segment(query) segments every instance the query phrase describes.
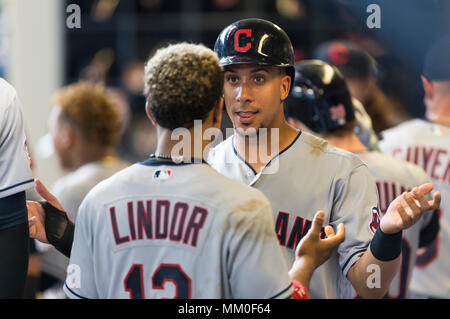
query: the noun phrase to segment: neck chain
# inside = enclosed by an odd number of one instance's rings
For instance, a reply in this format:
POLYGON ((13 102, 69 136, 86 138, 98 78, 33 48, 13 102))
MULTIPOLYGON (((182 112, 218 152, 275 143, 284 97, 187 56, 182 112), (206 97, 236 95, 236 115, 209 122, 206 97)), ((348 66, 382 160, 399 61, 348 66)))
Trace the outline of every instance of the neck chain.
POLYGON ((171 160, 173 159, 172 156, 163 154, 154 154, 154 153, 150 155, 150 158, 155 158, 166 159, 171 160))
POLYGON ((186 162, 183 156, 173 156, 162 154, 156 154, 154 153, 150 155, 150 158, 156 159, 160 159, 169 160, 176 164, 185 163, 195 163, 197 160, 203 163, 207 163, 202 159, 200 160, 192 158, 191 161, 186 162))

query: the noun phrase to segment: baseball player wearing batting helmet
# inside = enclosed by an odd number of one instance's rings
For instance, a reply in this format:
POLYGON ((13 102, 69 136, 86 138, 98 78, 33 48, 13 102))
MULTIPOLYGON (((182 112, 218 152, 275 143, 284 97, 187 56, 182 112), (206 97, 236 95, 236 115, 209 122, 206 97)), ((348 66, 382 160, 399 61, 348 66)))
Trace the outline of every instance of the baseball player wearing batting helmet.
MULTIPOLYGON (((301 61, 296 66, 296 76, 293 90, 286 102, 286 116, 291 124, 300 129, 311 132, 326 139, 335 146, 354 153, 367 165, 376 182, 380 201, 380 211, 384 214, 392 200, 403 192, 412 190, 415 186, 423 184, 428 181, 426 174, 421 168, 411 163, 398 160, 375 151, 369 151, 365 145, 359 140, 352 129, 355 123, 355 111, 350 99, 350 95, 345 81, 338 69, 324 62, 316 60, 301 61), (330 74, 327 80, 324 74, 330 74), (335 109, 340 109, 339 113, 335 109)), ((436 237, 439 227, 437 216, 437 210, 433 213, 427 213, 415 224, 403 232, 402 245, 402 260, 400 270, 394 278, 385 298, 409 298, 408 289, 417 249, 425 245, 436 237)))
POLYGON ((25 136, 23 118, 19 100, 15 89, 8 83, 0 77, 0 257, 0 298, 23 298, 28 263, 28 229, 25 191, 33 186, 34 180, 31 171, 25 136))
MULTIPOLYGON (((310 292, 312 298, 334 298, 351 297, 351 289, 348 278, 359 294, 365 297, 382 297, 387 290, 400 262, 400 242, 397 235, 390 235, 399 232, 406 226, 400 221, 404 211, 403 205, 392 205, 381 222, 384 233, 379 231, 375 241, 369 246, 375 230, 370 226, 378 220, 378 197, 375 183, 367 167, 356 155, 331 147, 326 141, 291 127, 284 118, 283 103, 290 91, 293 83, 294 54, 290 40, 282 29, 271 22, 259 19, 247 19, 238 21, 225 28, 216 39, 215 49, 224 68, 224 99, 228 114, 233 122, 235 134, 211 150, 209 160, 212 166, 223 174, 260 190, 268 197, 273 209, 276 231, 280 245, 284 248, 286 260, 292 262, 296 245, 310 226, 313 215, 309 213, 322 209, 326 212, 325 222, 333 226, 342 223, 350 225, 346 238, 329 260, 316 270, 311 281, 310 292), (381 288, 372 290, 366 285, 368 274, 367 267, 372 264, 379 264, 381 269, 381 288), (263 149, 270 149, 278 142, 275 151, 266 159, 259 155, 251 160, 251 154, 258 154, 263 149), (398 240, 394 250, 381 248, 391 244, 387 238, 392 236, 398 240), (256 135, 258 140, 252 143, 256 135), (277 134, 279 138, 271 138, 277 134)), ((413 205, 410 200, 406 203, 399 200, 396 204, 413 205)), ((418 214, 422 207, 413 210, 418 214)))
MULTIPOLYGON (((149 159, 121 171, 94 187, 85 198, 78 212, 70 261, 79 274, 68 273, 64 290, 70 298, 276 298, 299 297, 298 289, 294 290, 289 275, 294 281, 294 286, 299 288, 298 281, 308 286, 312 271, 330 256, 344 237, 343 227, 336 233, 328 228, 329 238, 320 241, 319 236, 324 216, 323 212, 318 212, 304 244, 299 246, 296 262, 289 272, 275 235, 270 203, 261 192, 220 175, 203 160, 203 150, 211 141, 196 137, 194 120, 202 119, 204 131, 211 128, 219 129, 223 104, 222 96, 223 71, 214 52, 201 45, 182 43, 158 50, 146 65, 145 89, 148 116, 157 127, 158 145, 155 153, 149 159), (193 158, 186 151, 176 158, 171 155, 178 142, 172 135, 177 128, 183 128, 195 138, 187 140, 190 146, 201 142, 202 148, 199 158, 193 158), (166 285, 169 280, 174 285, 166 285)), ((46 242, 42 208, 33 201, 29 210, 38 222, 33 227, 32 235, 46 242)), ((37 191, 54 206, 61 210, 62 206, 38 183, 37 191)), ((65 234, 64 228, 56 227, 65 234)), ((48 233, 47 217, 45 228, 48 233)))
POLYGON ((422 167, 427 173, 429 178, 442 193, 442 203, 440 213, 440 231, 438 236, 426 247, 419 252, 411 283, 411 293, 414 297, 429 298, 450 298, 450 278, 448 270, 450 259, 450 111, 450 36, 448 35, 435 42, 426 55, 423 68, 422 81, 424 89, 424 100, 426 108, 426 119, 416 119, 405 122, 394 128, 382 132, 383 139, 379 142, 382 151, 397 158, 412 162, 422 167))
POLYGON ((410 117, 401 105, 383 92, 380 88, 378 83, 381 77, 380 68, 376 61, 367 51, 355 44, 347 41, 333 40, 319 45, 313 52, 313 59, 321 60, 337 67, 345 79, 349 90, 352 96, 362 102, 366 110, 373 122, 373 128, 376 133, 380 133, 381 130, 394 126, 410 117))

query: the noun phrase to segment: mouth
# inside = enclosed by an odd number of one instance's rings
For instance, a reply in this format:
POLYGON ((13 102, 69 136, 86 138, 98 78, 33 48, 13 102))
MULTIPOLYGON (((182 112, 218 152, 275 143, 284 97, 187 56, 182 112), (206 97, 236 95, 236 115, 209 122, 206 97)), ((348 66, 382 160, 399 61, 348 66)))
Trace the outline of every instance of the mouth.
POLYGON ((256 116, 259 112, 257 111, 252 111, 254 112, 248 111, 240 111, 235 113, 238 119, 241 124, 249 124, 253 122, 256 116))

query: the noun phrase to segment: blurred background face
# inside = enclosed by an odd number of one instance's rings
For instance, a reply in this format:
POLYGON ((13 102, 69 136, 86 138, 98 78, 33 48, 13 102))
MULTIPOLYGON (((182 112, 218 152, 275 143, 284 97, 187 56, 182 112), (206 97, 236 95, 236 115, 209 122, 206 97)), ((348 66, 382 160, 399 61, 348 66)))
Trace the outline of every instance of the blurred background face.
POLYGON ((68 123, 65 123, 59 119, 61 112, 59 106, 54 106, 51 111, 48 121, 49 133, 52 139, 55 154, 57 155, 59 162, 62 167, 66 169, 70 169, 70 160, 71 156, 70 149, 71 142, 70 131, 71 130, 68 123))
POLYGON ((439 116, 448 117, 450 116, 450 81, 431 81, 424 80, 424 87, 425 91, 424 102, 426 106, 426 118, 430 120, 438 120, 439 116))
POLYGON ((279 69, 275 67, 246 64, 244 65, 234 65, 225 67, 224 80, 224 98, 227 112, 235 128, 239 128, 245 130, 252 128, 253 129, 278 127, 283 119, 282 106, 281 102, 286 96, 289 89, 289 77, 281 74, 279 69))

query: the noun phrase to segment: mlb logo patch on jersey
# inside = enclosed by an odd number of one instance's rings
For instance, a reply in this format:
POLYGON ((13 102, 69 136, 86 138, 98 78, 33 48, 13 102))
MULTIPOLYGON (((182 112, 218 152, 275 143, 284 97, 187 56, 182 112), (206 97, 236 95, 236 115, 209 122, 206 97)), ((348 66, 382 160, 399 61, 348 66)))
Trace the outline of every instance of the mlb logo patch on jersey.
POLYGON ((431 126, 431 131, 433 135, 439 136, 443 136, 445 133, 445 131, 443 127, 439 125, 436 124, 431 126))
POLYGON ((173 172, 172 171, 171 169, 156 169, 153 175, 153 179, 156 180, 166 180, 171 177, 173 172))

